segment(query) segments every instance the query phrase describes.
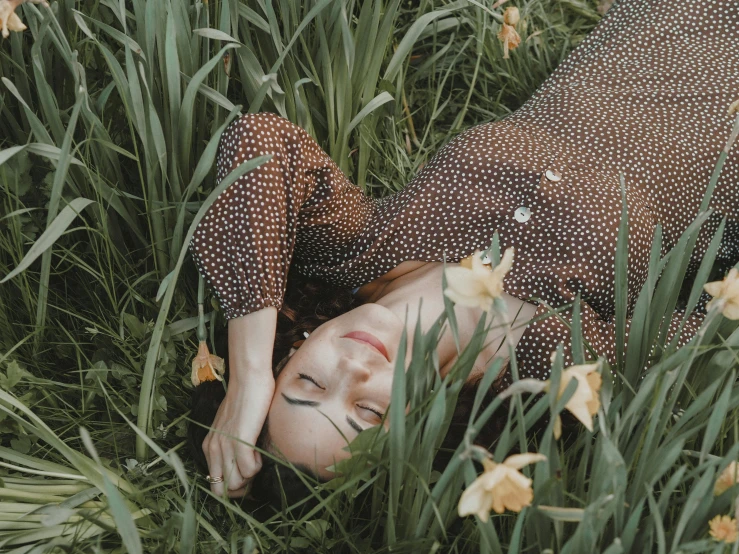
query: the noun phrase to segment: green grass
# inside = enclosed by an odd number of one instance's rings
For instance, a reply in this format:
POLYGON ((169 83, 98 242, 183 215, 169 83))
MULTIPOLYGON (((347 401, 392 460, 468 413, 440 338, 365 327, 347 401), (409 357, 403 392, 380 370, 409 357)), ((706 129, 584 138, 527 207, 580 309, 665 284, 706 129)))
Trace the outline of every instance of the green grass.
MULTIPOLYGON (((488 524, 455 515, 459 495, 479 470, 466 454, 465 436, 444 472, 434 472, 430 464, 480 344, 473 340, 444 384, 433 379, 431 353, 446 316, 427 335, 418 338, 408 376, 398 375, 392 406, 411 405, 410 413, 395 409, 389 434, 370 429, 353 443, 354 457, 343 465, 344 477, 317 488, 318 506, 297 520, 285 510, 258 518, 231 501, 211 497, 183 450, 190 392, 188 365, 196 349, 197 274, 185 251, 190 230, 218 192, 212 170, 219 134, 240 113, 272 110, 307 128, 352 180, 377 197, 397 191, 451 136, 474 124, 503 117, 521 104, 599 20, 594 3, 581 0, 520 0, 524 44, 505 61, 496 36, 500 18, 470 1, 329 0, 177 1, 60 0, 48 8, 28 5, 18 9, 29 30, 0 43, 0 276, 16 273, 0 285, 0 552, 288 552, 298 550, 333 552, 723 552, 706 534, 710 517, 732 512, 736 488, 715 499, 711 493, 715 477, 738 453, 737 325, 716 316, 693 343, 679 350, 664 344, 662 314, 676 302, 698 226, 661 261, 658 246, 634 319, 644 323, 614 371, 604 370, 603 406, 592 434, 578 427, 566 441, 553 442, 550 429, 533 437, 537 417, 561 412, 564 404, 552 396, 479 406, 471 418, 467 440, 491 417, 507 422, 493 452, 498 461, 517 449, 543 452, 549 459, 526 470, 534 480, 535 504, 521 512, 493 516, 488 524)), ((212 301, 206 311, 209 335, 226 332, 222 313, 212 301)), ((695 282, 688 302, 694 302, 715 257, 716 242, 695 282)), ((619 251, 618 275, 625 276, 625 252, 619 251)), ((552 366, 555 383, 563 369, 560 357, 552 366)), ((575 323, 576 346, 583 339, 575 323)))

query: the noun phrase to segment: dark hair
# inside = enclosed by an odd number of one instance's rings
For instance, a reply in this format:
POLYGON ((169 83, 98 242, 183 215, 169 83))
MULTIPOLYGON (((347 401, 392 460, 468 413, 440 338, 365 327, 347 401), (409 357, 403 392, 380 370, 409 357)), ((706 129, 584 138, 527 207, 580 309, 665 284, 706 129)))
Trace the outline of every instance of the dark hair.
MULTIPOLYGON (((322 282, 290 272, 282 306, 278 313, 273 358, 273 372, 277 375, 286 362, 290 349, 304 339, 304 332, 310 333, 321 324, 346 312, 360 303, 348 289, 338 289, 322 282)), ((302 478, 287 466, 263 454, 262 459, 263 465, 258 477, 254 480, 250 493, 253 497, 284 508, 304 499, 310 492, 304 481, 321 481, 307 466, 294 466, 304 474, 302 478)), ((209 431, 219 407, 225 396, 225 388, 221 382, 211 381, 203 383, 194 389, 192 396, 191 421, 188 427, 188 445, 198 469, 204 473, 208 470, 202 444, 209 431)), ((226 360, 225 379, 228 383, 228 334, 225 330, 215 333, 214 352, 226 360)), ((267 421, 257 442, 257 447, 267 450, 269 446, 269 426, 267 421)), ((307 502, 302 508, 312 504, 307 502)))

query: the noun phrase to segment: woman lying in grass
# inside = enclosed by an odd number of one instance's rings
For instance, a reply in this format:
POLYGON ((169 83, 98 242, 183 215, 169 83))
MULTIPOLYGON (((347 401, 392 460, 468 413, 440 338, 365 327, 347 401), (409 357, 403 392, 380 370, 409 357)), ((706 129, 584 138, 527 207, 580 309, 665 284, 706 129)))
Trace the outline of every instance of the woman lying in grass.
MULTIPOLYGON (((504 120, 473 127, 450 141, 400 193, 380 200, 369 198, 351 183, 305 131, 272 114, 245 115, 228 129, 221 140, 217 179, 221 179, 247 159, 270 154, 271 160, 238 180, 218 198, 200 224, 191 245, 199 269, 215 291, 228 320, 230 384, 203 445, 214 493, 239 495, 261 468, 261 456, 251 448, 262 434, 262 446, 326 479, 332 475, 327 467, 348 454, 343 447, 363 429, 381 422, 388 404, 402 330, 410 331, 407 364, 416 322, 428 329, 443 309, 442 272, 487 247, 496 231, 505 255, 498 270, 509 317, 518 316, 511 330, 492 328, 470 381, 477 380, 494 357, 509 355, 502 338, 515 347, 519 377, 547 378, 550 353, 563 342, 568 363, 572 302, 580 295, 583 334, 595 355, 615 360, 615 253, 624 201, 628 211, 628 309, 631 313, 646 277, 655 232, 661 232, 662 255, 667 252, 697 215, 717 156, 731 132, 732 118, 726 111, 739 93, 739 4, 702 1, 688 4, 666 0, 626 0, 616 4, 593 32, 560 66, 525 105, 504 120), (296 273, 334 287, 336 300, 325 314, 331 318, 315 328, 316 315, 283 302, 296 273), (562 308, 556 317, 542 317, 554 308, 562 308), (279 312, 282 332, 274 337, 279 312), (311 331, 305 340, 294 331, 311 331)), ((695 272, 722 218, 728 221, 718 259, 724 267, 739 261, 739 162, 735 151, 728 159, 711 201, 712 212, 695 246, 690 272, 695 272)), ((668 341, 685 321, 677 342, 682 345, 692 337, 703 318, 705 298, 693 314, 674 311, 668 341)), ((461 344, 469 340, 487 305, 456 305, 461 344)), ((438 345, 438 369, 443 378, 457 357, 457 348, 449 332, 438 345)), ((507 372, 494 384, 498 391, 516 377, 507 372)), ((452 298, 477 295, 463 287, 452 298)), ((478 258, 473 270, 485 272, 478 258)), ((316 297, 305 299, 312 310, 316 297)))

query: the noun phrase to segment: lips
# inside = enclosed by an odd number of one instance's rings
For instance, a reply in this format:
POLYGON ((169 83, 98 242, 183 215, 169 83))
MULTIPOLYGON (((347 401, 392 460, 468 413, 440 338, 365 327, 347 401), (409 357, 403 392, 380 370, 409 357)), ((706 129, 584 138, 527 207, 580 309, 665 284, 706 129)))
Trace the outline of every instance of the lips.
POLYGON ((386 347, 377 337, 369 333, 361 331, 354 331, 343 336, 342 338, 347 338, 366 343, 383 355, 389 362, 390 360, 386 347))

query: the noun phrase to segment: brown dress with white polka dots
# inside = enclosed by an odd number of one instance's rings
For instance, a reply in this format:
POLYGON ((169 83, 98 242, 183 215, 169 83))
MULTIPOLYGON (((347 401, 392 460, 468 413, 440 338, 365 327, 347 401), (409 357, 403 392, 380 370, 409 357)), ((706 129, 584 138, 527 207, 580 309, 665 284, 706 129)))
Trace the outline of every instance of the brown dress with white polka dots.
MULTIPOLYGON (((514 296, 539 303, 537 317, 582 295, 583 334, 595 351, 614 361, 614 285, 616 241, 622 207, 619 173, 624 174, 629 223, 628 290, 630 311, 645 280, 656 224, 662 225, 664 255, 695 218, 718 156, 730 134, 733 120, 726 108, 739 97, 739 2, 732 0, 626 0, 617 4, 522 108, 503 120, 473 127, 446 144, 401 192, 380 200, 368 198, 344 176, 331 159, 304 130, 273 114, 245 115, 228 128, 221 139, 216 179, 220 180, 246 159, 272 153, 272 160, 239 179, 218 197, 196 230, 190 246, 199 269, 215 291, 227 318, 238 317, 265 307, 281 305, 288 268, 293 263, 302 274, 319 277, 340 287, 357 287, 379 277, 405 261, 457 261, 490 245, 494 231, 499 232, 501 248, 516 247, 515 265, 505 280, 505 290, 514 296)), ((690 271, 694 271, 723 216, 728 220, 719 256, 729 262, 739 262, 739 149, 733 149, 710 202, 715 211, 697 242, 690 271)), ((530 323, 517 347, 521 376, 545 378, 548 374, 550 352, 561 342, 569 345, 569 327, 557 316, 530 323)), ((700 310, 689 316, 680 343, 688 342, 702 321, 700 310)), ((671 334, 685 315, 674 313, 671 334)), ((567 321, 571 310, 559 313, 567 321)))

